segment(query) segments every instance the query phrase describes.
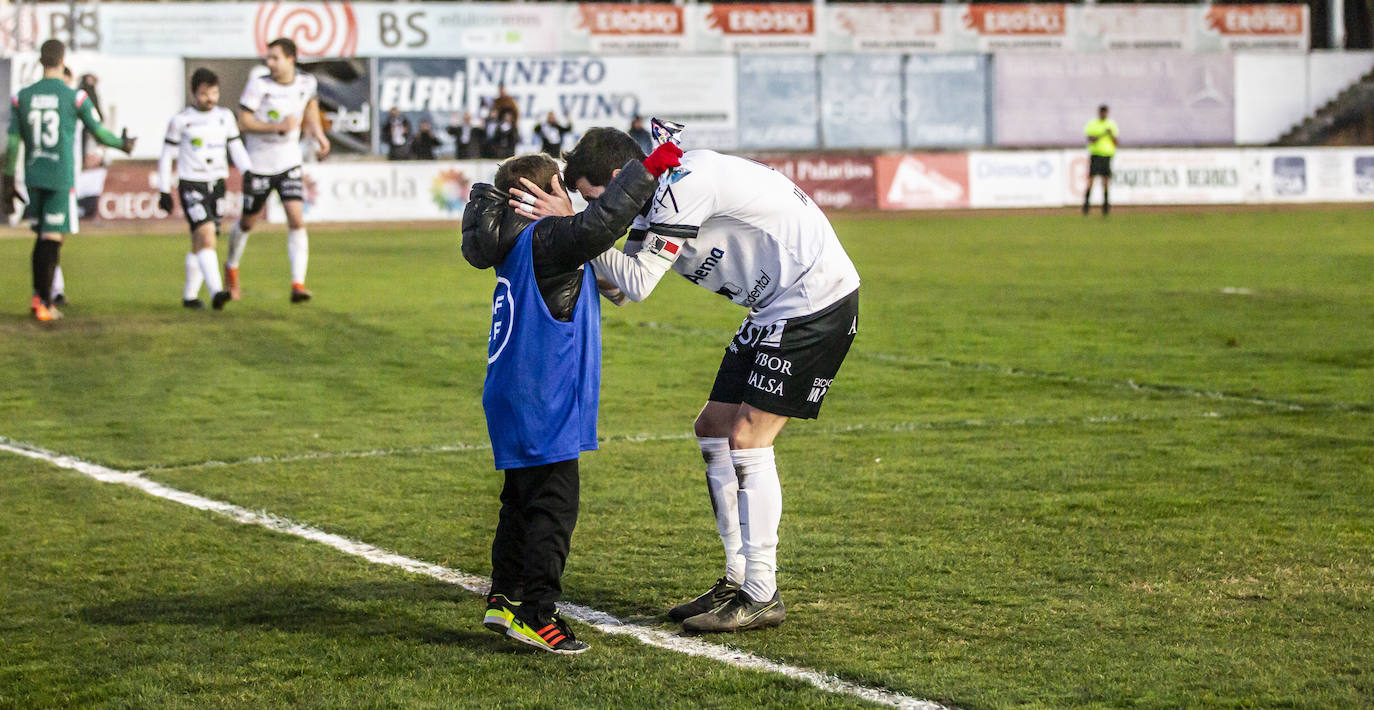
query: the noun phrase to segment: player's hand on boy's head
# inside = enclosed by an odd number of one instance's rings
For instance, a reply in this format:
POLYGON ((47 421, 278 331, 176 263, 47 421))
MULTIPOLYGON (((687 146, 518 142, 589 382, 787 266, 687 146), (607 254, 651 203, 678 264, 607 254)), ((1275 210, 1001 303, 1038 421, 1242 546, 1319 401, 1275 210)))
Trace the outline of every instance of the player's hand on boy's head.
POLYGON ((527 178, 521 178, 522 188, 510 188, 510 194, 514 199, 509 200, 509 205, 522 216, 533 219, 568 216, 575 214, 571 200, 561 184, 559 176, 555 174, 552 179, 552 194, 545 191, 527 178))

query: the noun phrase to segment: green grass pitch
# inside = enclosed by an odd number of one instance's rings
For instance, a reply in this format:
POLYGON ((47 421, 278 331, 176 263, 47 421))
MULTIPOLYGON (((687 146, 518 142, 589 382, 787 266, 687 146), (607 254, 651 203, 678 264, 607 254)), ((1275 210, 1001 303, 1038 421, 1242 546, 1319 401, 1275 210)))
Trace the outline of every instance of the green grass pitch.
MULTIPOLYGON (((836 228, 862 274, 860 334, 817 422, 791 422, 776 445, 785 498, 778 575, 790 618, 778 629, 711 640, 779 661, 960 708, 1368 707, 1374 704, 1374 259, 1369 210, 1181 214, 836 218, 836 228)), ((71 307, 51 327, 27 319, 30 239, 0 239, 0 436, 130 471, 180 489, 291 519, 426 561, 486 575, 498 498, 480 405, 492 275, 466 266, 453 228, 312 232, 311 303, 292 307, 283 234, 255 234, 243 267, 245 297, 220 314, 180 308, 184 236, 78 235, 63 251, 71 307)), ((576 659, 539 655, 482 629, 480 598, 457 588, 0 451, 0 707, 864 707, 864 702, 793 680, 672 653, 577 626, 594 650, 576 659)), ((645 303, 605 309, 601 450, 582 458, 582 510, 565 581, 567 600, 667 629, 665 610, 718 577, 721 555, 690 426, 742 311, 680 279, 667 279, 645 303)))

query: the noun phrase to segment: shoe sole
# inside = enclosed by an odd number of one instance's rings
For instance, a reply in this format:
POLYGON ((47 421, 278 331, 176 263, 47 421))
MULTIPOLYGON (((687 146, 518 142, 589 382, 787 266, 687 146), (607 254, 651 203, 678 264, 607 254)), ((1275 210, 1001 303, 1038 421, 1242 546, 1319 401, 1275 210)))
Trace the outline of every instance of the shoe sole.
POLYGON ((683 626, 684 632, 690 635, 717 633, 731 633, 776 627, 782 624, 786 618, 785 608, 778 610, 778 614, 762 614, 752 622, 732 628, 706 629, 689 628, 684 621, 683 626))
POLYGON ((785 619, 778 619, 774 621, 758 622, 751 624, 734 628, 712 629, 695 629, 689 628, 684 625, 683 630, 685 635, 700 635, 724 633, 734 633, 765 629, 779 626, 783 623, 785 619))
POLYGON ((590 649, 590 645, 582 648, 574 650, 569 650, 557 649, 540 640, 536 640, 528 636, 513 626, 505 631, 505 635, 510 638, 538 649, 548 652, 561 655, 578 655, 590 649))
POLYGON ((488 610, 485 615, 483 623, 486 628, 498 634, 505 635, 510 626, 513 614, 509 612, 503 612, 499 610, 488 610))

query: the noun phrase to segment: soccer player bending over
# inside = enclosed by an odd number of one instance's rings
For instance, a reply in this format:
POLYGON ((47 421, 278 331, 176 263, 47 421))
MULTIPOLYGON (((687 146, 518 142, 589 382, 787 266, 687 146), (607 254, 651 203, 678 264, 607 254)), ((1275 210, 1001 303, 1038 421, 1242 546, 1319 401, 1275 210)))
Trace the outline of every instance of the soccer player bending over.
POLYGON ((300 146, 302 122, 318 146, 317 154, 322 157, 330 151, 330 144, 320 120, 316 78, 296 69, 297 47, 291 39, 279 38, 269 43, 265 61, 270 74, 249 79, 240 100, 239 121, 254 171, 243 175, 243 213, 231 230, 229 251, 225 266, 225 284, 235 300, 240 297, 239 266, 250 232, 262 214, 272 190, 279 195, 288 222, 287 243, 292 282, 291 303, 308 301, 312 295, 304 285, 308 262, 308 237, 304 222, 302 169, 303 157, 300 146))
POLYGON ((29 195, 26 216, 30 217, 37 237, 32 256, 33 287, 35 294, 31 302, 31 312, 38 321, 52 321, 63 317, 52 301, 53 278, 60 261, 60 251, 65 235, 79 233, 75 188, 77 164, 75 139, 78 119, 100 143, 129 153, 136 139, 114 134, 103 126, 99 115, 85 91, 72 89, 63 79, 65 47, 59 40, 49 39, 40 46, 40 63, 43 69, 43 78, 20 91, 14 98, 3 184, 3 201, 9 206, 14 196, 14 176, 21 145, 24 153, 25 181, 29 195))
POLYGON ((587 650, 557 612, 562 574, 578 512, 579 491, 578 462, 581 451, 596 450, 601 358, 600 307, 596 278, 588 262, 614 245, 653 194, 657 176, 676 164, 682 151, 667 145, 647 160, 623 162, 618 177, 606 186, 603 197, 579 215, 536 220, 525 217, 509 206, 509 190, 517 184, 562 196, 557 163, 542 152, 509 159, 498 168, 494 185, 475 185, 462 222, 462 253, 477 268, 495 267, 497 284, 494 295, 483 402, 496 468, 506 471, 499 520, 492 547, 492 582, 483 624, 492 630, 543 650, 572 655, 587 650))
MULTIPOLYGON (((786 616, 776 582, 776 554, 783 499, 772 444, 790 417, 815 418, 857 332, 859 275, 825 216, 809 197, 781 174, 759 163, 707 150, 686 152, 678 169, 663 177, 645 215, 637 219, 624 253, 609 249, 592 263, 597 272, 635 302, 644 299, 670 270, 750 311, 727 347, 707 401, 694 424, 704 462, 709 492, 725 554, 725 573, 707 592, 670 610, 669 616, 691 633, 736 631, 779 625, 786 616)), ((566 155, 565 182, 590 201, 601 197, 622 163, 644 154, 632 137, 616 129, 594 128, 566 155)), ((548 201, 538 194, 536 209, 548 201)))
POLYGON ((221 310, 232 295, 222 287, 216 250, 216 237, 219 231, 220 213, 219 202, 225 197, 225 182, 228 176, 226 151, 245 175, 252 171, 252 165, 241 139, 233 112, 219 106, 219 79, 213 71, 199 67, 191 77, 190 86, 193 104, 171 118, 158 166, 159 206, 169 213, 174 207, 171 193, 171 166, 175 158, 178 177, 178 192, 184 214, 190 226, 192 246, 185 256, 186 280, 183 293, 183 306, 190 308, 204 308, 198 296, 203 281, 208 287, 214 310, 221 310))

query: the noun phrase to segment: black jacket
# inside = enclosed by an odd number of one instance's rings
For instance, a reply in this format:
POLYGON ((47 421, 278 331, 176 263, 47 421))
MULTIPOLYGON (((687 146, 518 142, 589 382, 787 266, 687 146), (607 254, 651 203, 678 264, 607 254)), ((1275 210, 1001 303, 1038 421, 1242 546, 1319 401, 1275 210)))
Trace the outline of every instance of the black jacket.
MULTIPOLYGON (((638 161, 629 161, 606 187, 605 192, 582 212, 569 217, 546 218, 538 222, 533 231, 532 255, 535 275, 540 292, 551 314, 558 320, 569 321, 581 290, 583 266, 608 249, 626 232, 633 220, 652 199, 658 182, 638 161)), ((517 241, 519 234, 532 222, 508 206, 509 195, 499 193, 491 184, 481 183, 473 187, 462 221, 462 253, 469 263, 480 270, 502 263, 517 241)))

